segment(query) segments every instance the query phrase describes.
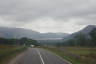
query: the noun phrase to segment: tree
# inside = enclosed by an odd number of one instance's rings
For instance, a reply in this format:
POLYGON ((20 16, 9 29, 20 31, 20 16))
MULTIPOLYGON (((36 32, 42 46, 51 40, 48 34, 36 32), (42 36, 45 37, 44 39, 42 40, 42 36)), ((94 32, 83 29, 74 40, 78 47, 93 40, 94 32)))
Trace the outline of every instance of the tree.
POLYGON ((95 46, 96 46, 96 28, 94 28, 90 33, 91 39, 92 43, 91 41, 92 44, 90 45, 95 46))
POLYGON ((76 45, 81 46, 87 46, 87 44, 88 40, 87 42, 88 39, 84 34, 80 33, 78 34, 74 37, 76 44, 76 45))

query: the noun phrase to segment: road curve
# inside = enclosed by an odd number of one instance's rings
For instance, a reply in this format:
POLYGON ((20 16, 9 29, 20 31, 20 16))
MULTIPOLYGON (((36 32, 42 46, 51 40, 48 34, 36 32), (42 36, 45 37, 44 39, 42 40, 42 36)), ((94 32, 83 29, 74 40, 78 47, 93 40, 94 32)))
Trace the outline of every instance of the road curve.
POLYGON ((10 63, 8 64, 71 64, 71 63, 65 60, 53 53, 44 49, 38 48, 29 48, 27 51, 22 54, 18 56, 10 63))

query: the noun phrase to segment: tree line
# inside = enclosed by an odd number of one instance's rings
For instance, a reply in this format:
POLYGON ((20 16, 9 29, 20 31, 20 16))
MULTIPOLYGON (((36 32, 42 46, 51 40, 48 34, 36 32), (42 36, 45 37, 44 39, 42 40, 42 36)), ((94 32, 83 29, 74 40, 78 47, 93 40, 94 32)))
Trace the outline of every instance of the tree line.
POLYGON ((24 37, 22 38, 18 39, 12 38, 14 39, 1 38, 0 39, 0 45, 36 45, 36 46, 40 44, 35 40, 24 37))
POLYGON ((89 47, 95 47, 96 45, 96 28, 95 28, 87 35, 80 33, 74 36, 73 38, 63 42, 63 43, 56 45, 59 46, 63 46, 61 45, 66 46, 89 46, 87 47, 91 46, 89 47))

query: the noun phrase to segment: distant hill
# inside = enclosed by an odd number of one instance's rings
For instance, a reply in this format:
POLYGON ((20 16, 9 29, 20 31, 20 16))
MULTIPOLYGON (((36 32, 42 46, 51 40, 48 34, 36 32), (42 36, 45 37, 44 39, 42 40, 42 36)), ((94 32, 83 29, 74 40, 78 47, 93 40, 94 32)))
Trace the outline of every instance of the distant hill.
POLYGON ((83 29, 79 31, 69 35, 66 37, 64 37, 64 40, 66 40, 74 38, 76 35, 81 34, 85 35, 87 38, 91 38, 90 37, 89 33, 95 28, 96 28, 96 25, 89 25, 83 29))
POLYGON ((96 29, 96 25, 89 25, 83 29, 78 32, 83 33, 88 35, 95 27, 96 29))
POLYGON ((88 26, 81 30, 70 35, 63 39, 63 41, 62 45, 64 45, 67 46, 65 45, 70 46, 78 46, 85 47, 83 46, 92 47, 96 47, 96 26, 94 25, 88 25, 88 26))
POLYGON ((10 28, 4 27, 0 27, 0 37, 9 38, 19 38, 24 37, 36 39, 42 39, 55 38, 61 38, 68 35, 67 33, 40 33, 32 30, 20 28, 10 28))
MULTIPOLYGON (((66 33, 41 33, 40 35, 41 35, 41 37, 44 37, 43 39, 49 39, 50 40, 50 39, 58 39, 58 38, 62 38, 68 36, 69 34, 66 33)), ((42 39, 42 38, 41 39, 42 39)))

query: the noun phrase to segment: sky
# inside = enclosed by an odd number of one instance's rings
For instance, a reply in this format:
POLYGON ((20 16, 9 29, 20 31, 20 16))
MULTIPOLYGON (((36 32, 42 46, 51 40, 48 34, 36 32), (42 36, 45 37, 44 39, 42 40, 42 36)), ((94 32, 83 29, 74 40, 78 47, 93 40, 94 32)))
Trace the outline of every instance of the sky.
POLYGON ((88 25, 96 25, 96 0, 0 0, 0 26, 8 27, 12 27, 23 28, 34 30, 42 33, 51 32, 55 33, 59 32, 66 33, 72 33, 77 31, 83 28, 88 25))

